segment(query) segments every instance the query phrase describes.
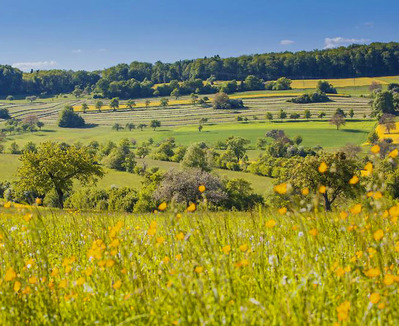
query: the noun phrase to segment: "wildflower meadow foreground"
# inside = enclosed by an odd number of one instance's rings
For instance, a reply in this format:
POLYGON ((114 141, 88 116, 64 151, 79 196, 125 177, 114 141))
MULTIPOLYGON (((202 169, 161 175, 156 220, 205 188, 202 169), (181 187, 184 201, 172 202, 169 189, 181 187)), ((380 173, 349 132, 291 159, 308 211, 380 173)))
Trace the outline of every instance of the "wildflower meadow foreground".
POLYGON ((397 289, 399 280, 397 263, 399 255, 398 223, 399 206, 385 208, 378 204, 381 199, 368 196, 369 206, 358 204, 339 213, 294 212, 283 209, 277 212, 259 210, 251 213, 172 212, 168 211, 139 216, 98 213, 61 212, 13 207, 2 209, 0 236, 1 241, 0 324, 41 324, 153 324, 157 325, 222 324, 280 325, 307 324, 391 324, 399 319, 397 289))

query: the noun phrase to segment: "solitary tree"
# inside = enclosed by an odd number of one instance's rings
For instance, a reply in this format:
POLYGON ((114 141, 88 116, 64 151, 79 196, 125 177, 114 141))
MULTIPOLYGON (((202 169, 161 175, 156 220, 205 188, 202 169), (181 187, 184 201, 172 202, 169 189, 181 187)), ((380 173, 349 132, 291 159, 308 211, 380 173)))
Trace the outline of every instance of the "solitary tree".
POLYGON ((175 97, 176 101, 180 96, 180 93, 179 88, 175 88, 171 93, 170 95, 174 97, 175 97))
POLYGON ((323 119, 326 115, 326 113, 324 112, 320 112, 318 116, 318 118, 323 119))
POLYGON ((85 113, 86 113, 89 107, 88 107, 87 103, 83 103, 81 109, 82 107, 82 112, 85 113))
POLYGON ((122 129, 123 129, 121 125, 119 123, 115 123, 112 127, 112 129, 118 131, 122 129))
POLYGON ((119 107, 119 98, 113 98, 110 103, 110 107, 114 110, 112 111, 116 111, 119 107))
POLYGON ((34 131, 36 127, 38 122, 39 122, 38 117, 35 115, 30 115, 23 119, 23 123, 27 125, 28 125, 28 129, 32 132, 34 131))
POLYGON ((220 92, 216 94, 215 95, 213 99, 213 108, 216 109, 229 109, 231 108, 229 96, 225 93, 224 92, 220 92))
POLYGON ((99 101, 96 102, 95 106, 99 113, 100 111, 101 113, 101 109, 103 105, 103 102, 99 100, 99 101))
POLYGON ((338 130, 341 126, 346 124, 346 122, 343 116, 344 115, 338 114, 337 113, 329 120, 330 124, 335 125, 337 129, 338 130))
POLYGON ((74 179, 86 185, 91 182, 96 182, 98 178, 103 176, 103 170, 95 161, 94 157, 86 147, 69 146, 64 147, 52 142, 45 142, 40 145, 36 153, 30 151, 24 152, 20 159, 22 164, 18 171, 18 175, 19 179, 17 185, 18 188, 23 191, 35 191, 41 195, 45 195, 52 190, 55 190, 58 198, 58 204, 59 208, 63 208, 64 202, 64 194, 72 188, 74 179))
POLYGON ((135 101, 131 100, 128 100, 126 106, 127 104, 127 106, 131 111, 136 105, 135 101))
POLYGON ((311 114, 310 110, 306 110, 305 109, 304 114, 305 119, 309 120, 310 119, 312 114, 311 114))
POLYGON ((209 119, 207 118, 202 118, 199 120, 199 124, 206 124, 207 123, 209 119))
POLYGON ((396 126, 395 119, 394 115, 390 114, 383 114, 379 120, 379 124, 383 125, 386 129, 386 130, 389 135, 391 130, 396 130, 396 126))
POLYGON ((212 166, 212 159, 208 149, 204 148, 203 144, 199 143, 194 143, 189 146, 185 154, 181 163, 183 167, 188 168, 198 168, 204 171, 210 171, 212 166))
POLYGON ((32 103, 36 100, 37 100, 37 96, 27 96, 26 99, 28 102, 29 100, 31 104, 32 103))
POLYGON ((145 124, 139 124, 138 127, 141 131, 144 131, 142 130, 148 126, 145 124))
POLYGON ((273 119, 273 114, 271 112, 267 112, 266 115, 266 119, 270 121, 274 120, 273 119))
POLYGON ((150 100, 146 100, 145 103, 145 107, 148 108, 151 102, 150 100))
POLYGON ((321 194, 324 201, 324 207, 326 211, 330 211, 334 202, 339 198, 350 198, 355 196, 358 185, 353 185, 349 184, 349 180, 355 175, 358 170, 358 168, 355 162, 346 158, 345 153, 337 153, 333 154, 325 153, 319 156, 308 156, 299 162, 295 168, 295 172, 289 176, 288 180, 283 180, 290 184, 299 191, 305 187, 314 192, 318 192, 321 185, 326 187, 326 191, 321 194), (334 169, 327 169, 325 173, 320 173, 318 169, 321 163, 325 163, 329 167, 334 167, 334 169))
POLYGON ((373 115, 380 117, 384 114, 386 113, 393 114, 395 113, 394 100, 393 93, 389 91, 385 91, 377 93, 372 104, 373 108, 373 115))
POLYGON ((190 95, 192 104, 195 105, 198 99, 198 95, 194 93, 190 93, 192 94, 190 95))
POLYGON ((287 118, 287 113, 282 109, 281 109, 278 115, 278 118, 282 120, 287 118))
POLYGON ((349 114, 349 115, 351 119, 354 117, 354 113, 355 114, 353 109, 350 109, 349 114))
POLYGON ((42 130, 42 128, 44 125, 45 124, 41 121, 37 121, 36 126, 40 129, 38 130, 42 130))
POLYGON ((11 117, 9 113, 9 110, 6 108, 0 108, 0 119, 2 119, 6 120, 11 119, 11 117))
POLYGON ((134 129, 135 129, 135 125, 132 123, 127 123, 125 127, 125 129, 126 129, 130 131, 134 129))
POLYGON ((83 118, 76 113, 74 111, 72 106, 66 106, 60 113, 59 121, 58 122, 58 126, 64 128, 81 128, 85 126, 85 122, 83 118))
POLYGON ((167 105, 168 107, 169 100, 166 98, 161 98, 160 100, 160 104, 164 109, 167 105))
POLYGON ((231 136, 226 140, 227 150, 228 151, 229 151, 234 155, 237 160, 237 162, 241 160, 245 155, 246 154, 246 150, 245 145, 249 144, 251 142, 250 141, 241 137, 231 136))
POLYGON ((150 124, 150 127, 153 128, 154 132, 156 128, 161 126, 161 122, 158 120, 152 120, 150 124))

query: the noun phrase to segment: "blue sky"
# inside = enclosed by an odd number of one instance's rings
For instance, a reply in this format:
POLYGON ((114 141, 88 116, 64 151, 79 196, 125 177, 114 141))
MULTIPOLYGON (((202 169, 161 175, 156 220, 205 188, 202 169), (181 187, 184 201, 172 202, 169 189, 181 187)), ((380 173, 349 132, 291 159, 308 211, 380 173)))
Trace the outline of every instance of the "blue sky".
POLYGON ((319 49, 356 43, 399 41, 399 1, 372 1, 337 0, 333 1, 293 0, 240 0, 204 0, 200 1, 182 0, 33 0, 0 0, 0 64, 11 64, 22 69, 80 69, 91 70, 100 69, 123 62, 128 63, 134 60, 152 62, 159 60, 165 62, 217 55, 224 57, 287 50, 291 51, 319 49))

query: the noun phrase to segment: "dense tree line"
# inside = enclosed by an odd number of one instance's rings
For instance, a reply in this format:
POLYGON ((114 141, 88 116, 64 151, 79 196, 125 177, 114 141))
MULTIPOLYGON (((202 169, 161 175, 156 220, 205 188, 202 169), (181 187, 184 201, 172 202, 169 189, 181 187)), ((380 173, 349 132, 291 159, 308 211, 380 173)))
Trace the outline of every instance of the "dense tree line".
POLYGON ((399 43, 373 43, 369 45, 354 45, 334 49, 307 51, 259 54, 228 58, 223 59, 218 56, 200 59, 179 61, 172 64, 159 62, 154 64, 137 62, 133 62, 129 65, 122 64, 103 70, 103 78, 113 81, 120 81, 134 79, 139 81, 150 80, 156 83, 165 83, 174 80, 188 80, 198 78, 204 80, 210 79, 221 80, 244 80, 249 74, 265 80, 275 80, 281 77, 286 77, 298 79, 303 78, 342 78, 368 76, 394 75, 399 73, 399 43))
MULTIPOLYGON (((91 91, 96 87, 105 97, 112 97, 119 96, 120 98, 156 95, 151 88, 154 84, 197 80, 206 81, 211 86, 215 80, 237 80, 242 81, 251 75, 265 81, 276 80, 282 77, 286 77, 294 79, 309 78, 343 78, 369 76, 399 75, 399 43, 373 43, 369 45, 354 45, 332 49, 308 51, 259 54, 227 58, 222 58, 218 55, 211 57, 192 60, 183 60, 172 63, 163 63, 159 61, 154 64, 134 61, 130 64, 120 64, 98 72, 50 70, 46 71, 34 71, 24 74, 19 70, 10 66, 0 66, 0 95, 21 94, 39 94, 43 93, 54 94, 71 92, 76 89, 91 91)), ((186 87, 179 86, 184 90, 190 88, 189 92, 198 90, 192 86, 186 87)), ((249 80, 255 88, 260 86, 257 80, 249 80)), ((210 88, 204 92, 210 93, 214 90, 210 88)), ((171 93, 175 87, 166 92, 171 93)), ((161 88, 158 93, 163 93, 161 88)))

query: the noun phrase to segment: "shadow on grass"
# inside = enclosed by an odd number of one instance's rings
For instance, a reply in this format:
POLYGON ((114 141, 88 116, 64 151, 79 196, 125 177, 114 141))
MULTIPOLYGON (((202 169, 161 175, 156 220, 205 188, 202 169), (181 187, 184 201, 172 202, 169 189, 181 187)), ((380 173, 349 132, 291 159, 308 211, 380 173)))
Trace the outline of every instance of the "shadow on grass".
POLYGON ((94 128, 99 126, 98 124, 90 123, 91 124, 87 124, 82 128, 75 128, 78 129, 89 129, 94 128))
POLYGON ((363 130, 355 129, 339 129, 343 132, 354 133, 363 133, 367 134, 368 132, 363 130))

